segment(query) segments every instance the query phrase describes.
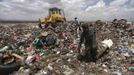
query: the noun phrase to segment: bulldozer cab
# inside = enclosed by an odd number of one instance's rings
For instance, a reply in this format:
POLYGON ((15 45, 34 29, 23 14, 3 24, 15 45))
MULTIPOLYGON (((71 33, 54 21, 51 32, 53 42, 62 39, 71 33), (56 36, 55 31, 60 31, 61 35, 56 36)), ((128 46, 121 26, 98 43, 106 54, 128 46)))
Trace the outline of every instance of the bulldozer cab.
POLYGON ((61 9, 54 7, 56 8, 50 8, 49 11, 49 15, 55 14, 59 14, 64 16, 64 11, 61 9))

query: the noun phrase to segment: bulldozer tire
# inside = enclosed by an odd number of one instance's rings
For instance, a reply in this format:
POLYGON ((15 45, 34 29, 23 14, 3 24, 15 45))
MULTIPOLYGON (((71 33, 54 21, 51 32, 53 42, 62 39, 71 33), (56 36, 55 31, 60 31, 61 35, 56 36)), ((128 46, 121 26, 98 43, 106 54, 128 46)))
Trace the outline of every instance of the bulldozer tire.
MULTIPOLYGON (((8 75, 15 71, 17 71, 20 67, 21 66, 20 63, 14 62, 12 62, 12 63, 4 65, 5 64, 0 64, 0 70, 0 75, 8 75)), ((2 57, 0 57, 0 63, 2 62, 2 57)))

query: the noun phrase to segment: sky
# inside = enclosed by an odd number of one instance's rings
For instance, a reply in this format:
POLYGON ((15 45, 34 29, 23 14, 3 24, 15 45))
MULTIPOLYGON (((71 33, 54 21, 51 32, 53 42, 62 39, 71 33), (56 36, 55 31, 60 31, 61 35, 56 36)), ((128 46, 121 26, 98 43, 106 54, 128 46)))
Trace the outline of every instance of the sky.
POLYGON ((52 7, 57 7, 63 9, 65 13, 67 20, 73 20, 75 16, 76 17, 81 21, 93 21, 101 19, 102 20, 110 21, 114 19, 115 18, 120 19, 125 18, 123 19, 133 20, 134 22, 134 0, 0 0, 0 20, 38 20, 40 18, 45 18, 48 14, 48 9, 52 7))

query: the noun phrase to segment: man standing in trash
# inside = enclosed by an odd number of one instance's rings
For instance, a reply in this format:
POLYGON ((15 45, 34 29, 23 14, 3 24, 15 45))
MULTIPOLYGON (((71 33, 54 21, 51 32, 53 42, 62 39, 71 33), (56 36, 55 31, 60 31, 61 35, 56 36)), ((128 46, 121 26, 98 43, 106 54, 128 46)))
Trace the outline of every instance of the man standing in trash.
POLYGON ((77 17, 73 18, 76 20, 74 22, 76 26, 76 31, 77 37, 81 37, 80 36, 82 29, 80 25, 81 25, 79 21, 78 22, 77 17))
POLYGON ((80 37, 80 42, 78 48, 78 52, 80 55, 80 51, 82 43, 84 43, 85 47, 85 55, 81 57, 83 58, 79 58, 81 59, 85 59, 87 61, 92 60, 90 61, 96 62, 97 46, 96 45, 96 33, 94 27, 93 29, 89 29, 88 25, 86 24, 84 24, 82 25, 83 31, 80 37))
POLYGON ((75 19, 74 24, 75 22, 76 26, 78 26, 79 28, 80 24, 80 23, 77 19, 77 17, 73 18, 75 19))

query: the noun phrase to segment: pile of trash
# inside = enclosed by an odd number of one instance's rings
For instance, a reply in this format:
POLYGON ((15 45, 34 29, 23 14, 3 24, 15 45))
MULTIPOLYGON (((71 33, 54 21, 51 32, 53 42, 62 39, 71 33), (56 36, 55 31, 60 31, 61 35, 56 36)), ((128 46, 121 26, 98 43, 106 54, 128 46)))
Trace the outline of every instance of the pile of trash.
MULTIPOLYGON (((129 26, 134 24, 131 23, 128 27, 124 28, 125 27, 118 27, 114 25, 118 23, 117 22, 115 19, 114 22, 107 22, 109 23, 99 21, 91 23, 88 23, 90 27, 94 27, 96 30, 96 38, 98 42, 98 53, 103 54, 97 61, 96 63, 94 62, 87 62, 78 60, 77 57, 78 53, 77 52, 77 48, 80 40, 80 36, 77 35, 81 33, 82 32, 78 32, 77 29, 76 25, 69 22, 66 23, 62 25, 57 26, 55 29, 51 28, 45 29, 44 30, 37 28, 39 27, 35 24, 31 25, 25 24, 18 24, 6 26, 6 22, 5 25, 0 25, 0 73, 4 75, 9 75, 7 74, 14 75, 133 75, 134 69, 134 29, 129 26), (108 48, 106 52, 105 53, 106 48, 108 48)), ((118 24, 119 26, 123 23, 124 25, 124 23, 119 21, 118 24)), ((125 20, 125 24, 126 25, 127 24, 125 20)), ((84 45, 83 48, 84 50, 84 45)))

